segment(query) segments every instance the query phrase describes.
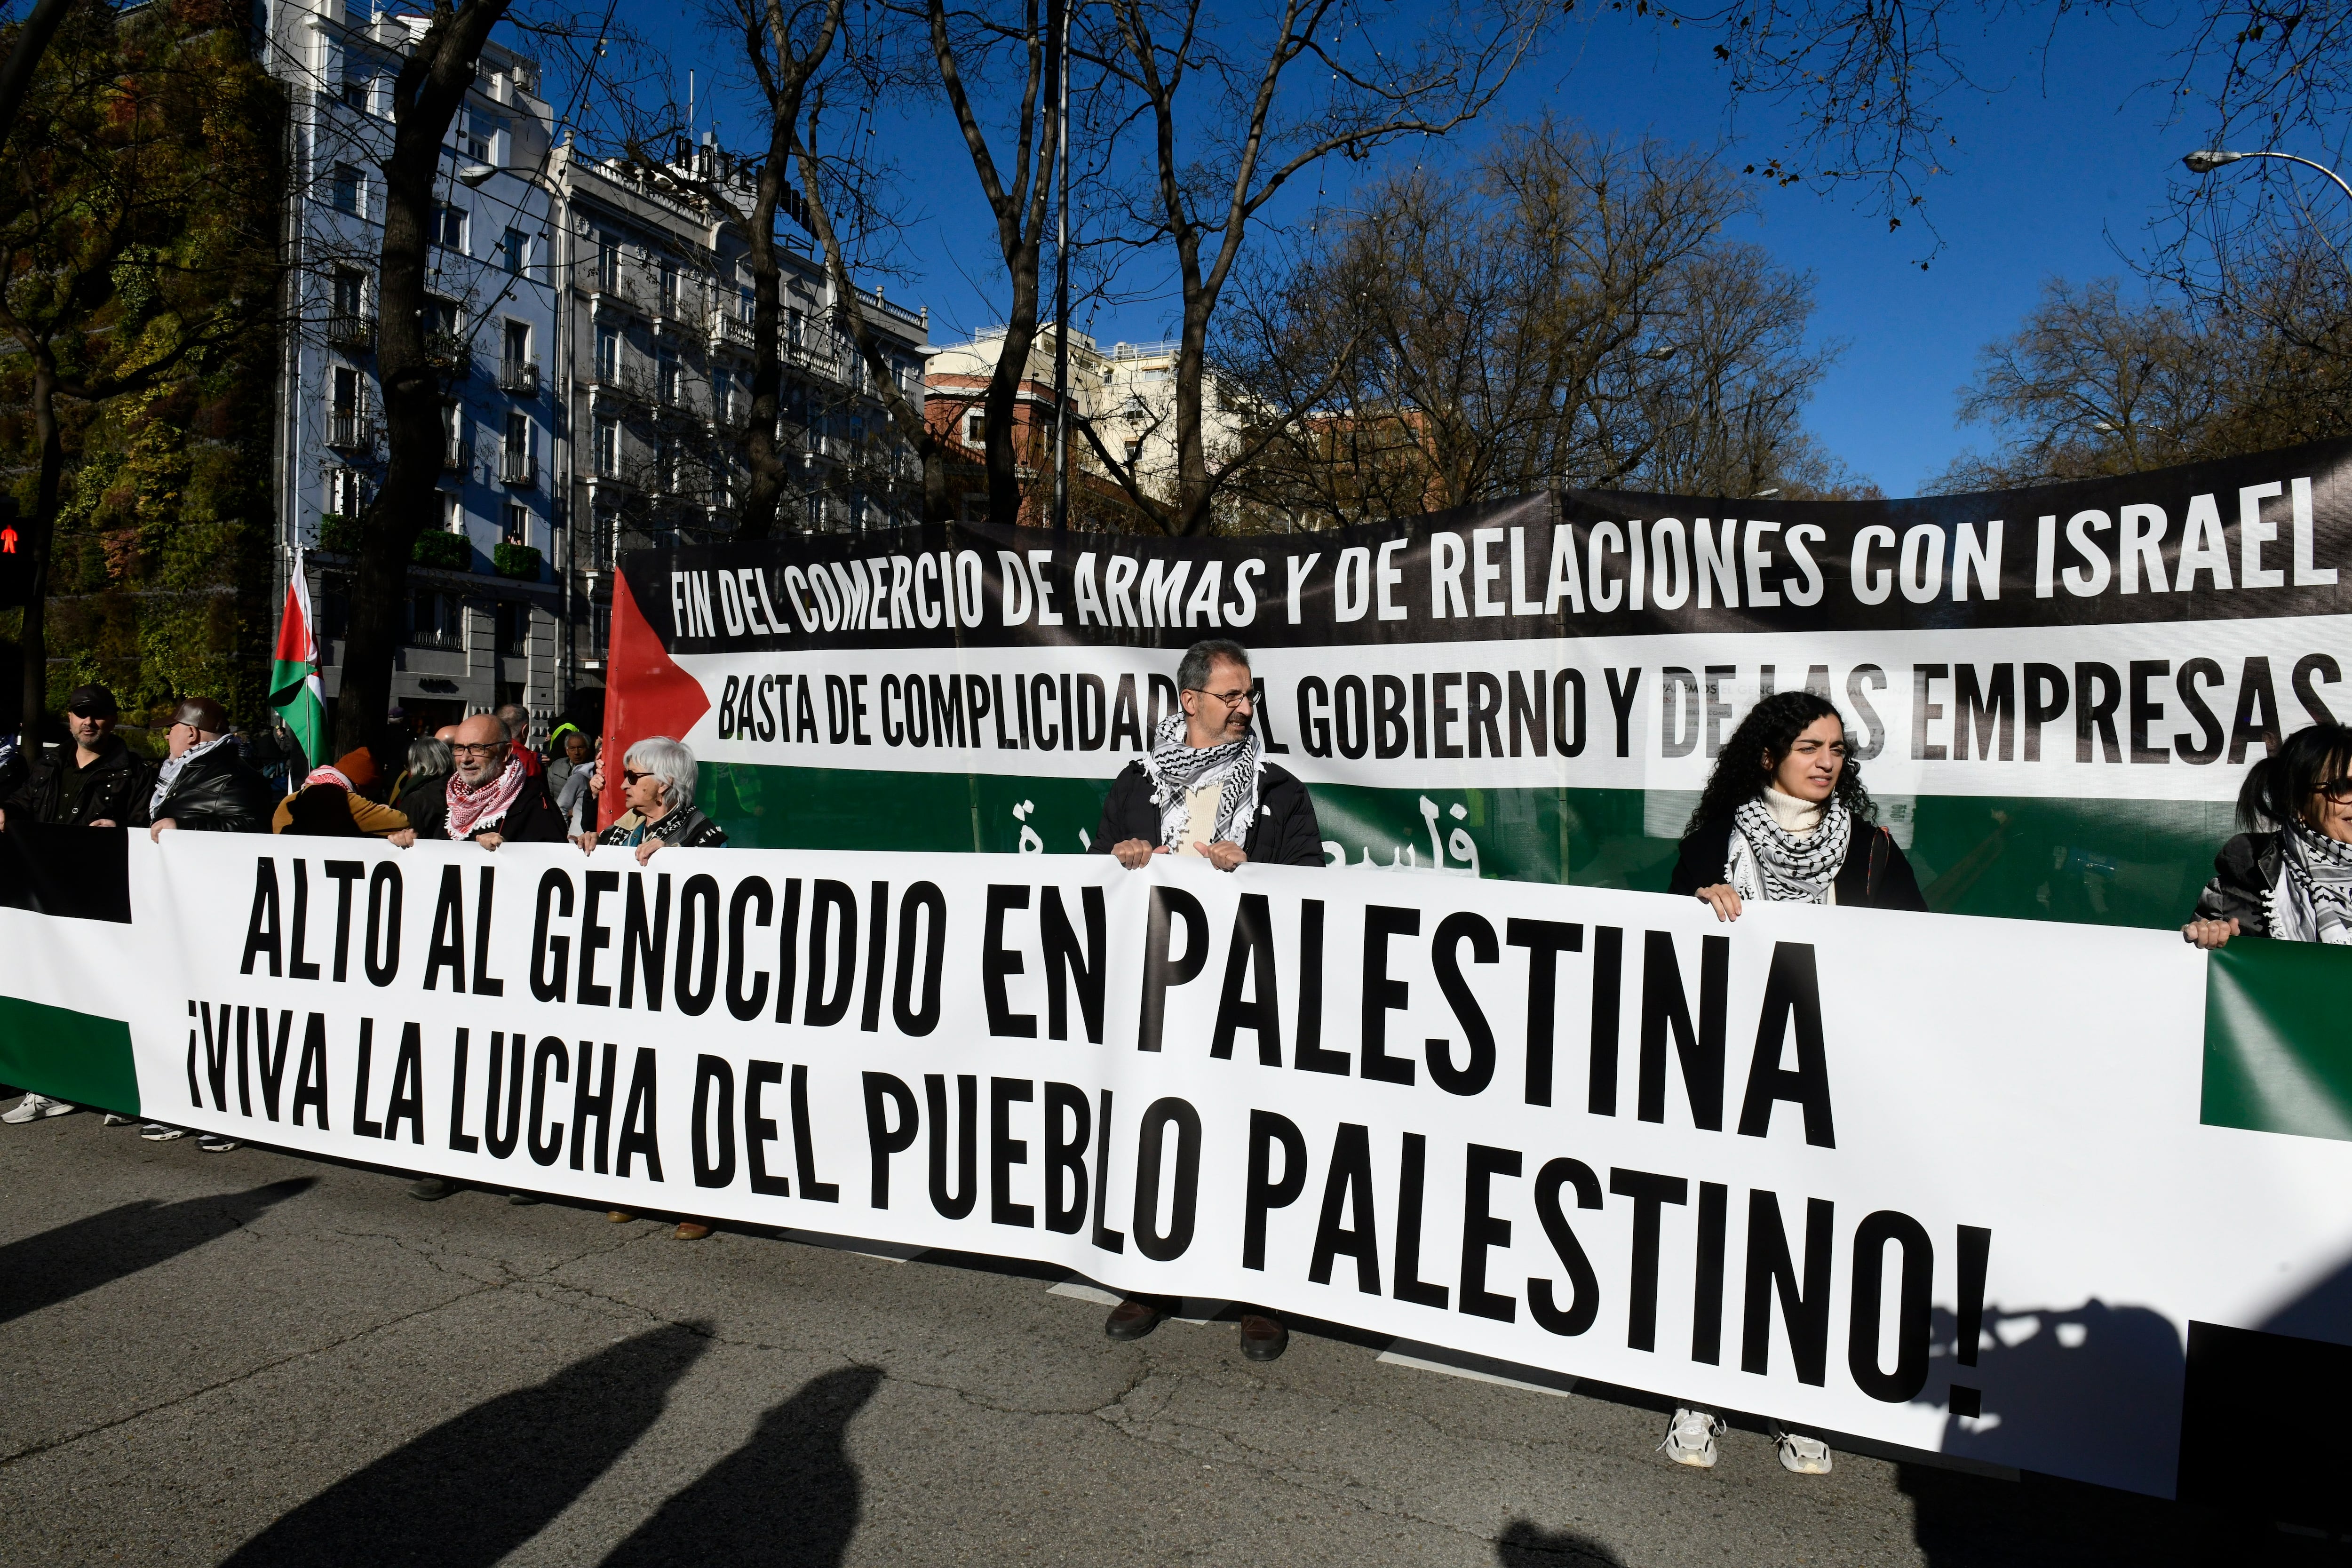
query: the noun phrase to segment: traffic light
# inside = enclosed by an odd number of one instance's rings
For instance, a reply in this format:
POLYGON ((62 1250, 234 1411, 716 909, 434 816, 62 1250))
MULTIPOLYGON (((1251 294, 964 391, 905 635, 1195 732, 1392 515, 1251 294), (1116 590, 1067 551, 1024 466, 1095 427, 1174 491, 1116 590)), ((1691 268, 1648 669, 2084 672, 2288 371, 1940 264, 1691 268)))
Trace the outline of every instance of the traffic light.
POLYGON ((0 607, 20 607, 28 603, 32 575, 30 557, 14 499, 0 494, 0 607))

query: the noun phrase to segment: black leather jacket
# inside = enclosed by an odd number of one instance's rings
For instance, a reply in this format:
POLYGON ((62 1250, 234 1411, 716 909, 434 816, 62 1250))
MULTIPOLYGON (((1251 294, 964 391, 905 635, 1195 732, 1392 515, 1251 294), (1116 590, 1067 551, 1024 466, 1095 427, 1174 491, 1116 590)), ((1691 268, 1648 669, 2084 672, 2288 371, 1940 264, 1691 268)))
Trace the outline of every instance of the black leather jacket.
POLYGON ((46 751, 32 765, 24 783, 5 800, 8 808, 27 811, 40 823, 79 826, 100 819, 126 825, 152 792, 153 770, 130 751, 120 737, 109 734, 100 741, 98 760, 86 768, 76 765, 77 751, 70 742, 46 751))
POLYGON ((238 755, 234 742, 218 746, 189 763, 173 780, 163 802, 151 807, 152 791, 140 803, 130 826, 146 826, 168 817, 180 828, 199 831, 267 833, 277 801, 265 778, 238 755))
POLYGON ((2242 934, 2268 937, 2269 895, 2277 886, 2283 870, 2283 852, 2279 832, 2239 834, 2227 841, 2214 858, 2215 875, 2200 892, 2194 912, 2197 919, 2238 920, 2242 934))

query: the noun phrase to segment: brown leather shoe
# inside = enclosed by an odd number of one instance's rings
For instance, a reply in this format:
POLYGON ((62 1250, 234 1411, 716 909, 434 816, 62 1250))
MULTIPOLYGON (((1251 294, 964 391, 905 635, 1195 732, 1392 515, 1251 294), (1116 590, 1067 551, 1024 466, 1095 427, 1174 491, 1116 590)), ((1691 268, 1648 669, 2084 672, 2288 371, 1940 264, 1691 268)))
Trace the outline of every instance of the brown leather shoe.
POLYGON ((1263 1363, 1277 1360, 1286 1350, 1289 1336, 1286 1328, 1277 1320, 1264 1315, 1245 1314, 1240 1319, 1239 1334, 1242 1352, 1246 1360, 1263 1363))
POLYGON ((636 1216, 633 1212, 615 1209, 609 1211, 606 1215, 608 1222, 618 1224, 632 1222, 636 1216))
POLYGON ((710 1225, 688 1220, 679 1224, 675 1232, 675 1238, 682 1240, 698 1240, 708 1237, 712 1233, 710 1225))
POLYGON ((1121 1301, 1110 1310, 1105 1323, 1105 1333, 1114 1341, 1129 1342, 1139 1340, 1150 1334, 1168 1314, 1142 1301, 1129 1299, 1121 1301))

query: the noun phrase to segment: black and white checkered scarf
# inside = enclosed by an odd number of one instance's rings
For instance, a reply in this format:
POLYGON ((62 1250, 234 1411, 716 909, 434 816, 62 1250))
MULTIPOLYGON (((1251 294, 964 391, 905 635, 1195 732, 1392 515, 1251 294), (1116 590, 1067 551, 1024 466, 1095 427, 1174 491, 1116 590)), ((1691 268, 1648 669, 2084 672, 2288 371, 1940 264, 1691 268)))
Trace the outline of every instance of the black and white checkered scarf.
POLYGON ((2275 938, 2352 946, 2352 846, 2323 836, 2298 820, 2288 824, 2281 837, 2283 877, 2272 896, 2270 928, 2275 938))
POLYGON ((1172 851, 1192 841, 1243 843, 1256 816, 1262 747, 1255 726, 1240 739, 1215 747, 1194 748, 1186 743, 1185 716, 1180 711, 1162 718, 1143 764, 1153 784, 1152 800, 1161 813, 1161 844, 1172 851), (1190 820, 1189 792, 1219 783, 1218 808, 1213 829, 1203 834, 1190 820))
POLYGON ((1740 846, 1735 843, 1727 879, 1743 897, 1758 897, 1775 902, 1823 902, 1843 865, 1851 837, 1851 816, 1844 804, 1833 796, 1826 804, 1814 830, 1801 837, 1782 829, 1760 794, 1739 805, 1733 818, 1738 837, 1745 842, 1757 883, 1752 889, 1740 887, 1740 846))

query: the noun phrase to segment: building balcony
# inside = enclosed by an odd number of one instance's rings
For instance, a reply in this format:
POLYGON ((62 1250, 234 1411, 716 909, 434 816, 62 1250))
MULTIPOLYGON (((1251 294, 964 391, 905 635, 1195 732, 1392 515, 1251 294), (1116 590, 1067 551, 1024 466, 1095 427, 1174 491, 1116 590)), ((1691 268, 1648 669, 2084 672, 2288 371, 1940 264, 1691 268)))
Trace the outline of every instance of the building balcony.
POLYGON ((530 488, 536 484, 536 454, 526 452, 502 451, 500 468, 501 483, 517 488, 530 488))
POLYGON ((466 334, 453 331, 430 331, 425 334, 425 352, 427 362, 436 370, 454 378, 464 379, 471 374, 472 346, 466 334))
POLYGON ((372 453, 375 445, 375 427, 363 409, 337 409, 331 411, 328 424, 327 445, 340 451, 357 453, 372 453))
POLYGON ((540 367, 536 362, 502 360, 497 382, 502 391, 513 395, 536 399, 540 390, 540 367))
POLYGON ((373 348, 376 330, 376 319, 372 313, 337 310, 328 317, 325 339, 331 345, 343 349, 365 351, 373 348))
POLYGON ((750 352, 754 346, 753 325, 733 312, 715 311, 709 319, 709 342, 712 349, 731 348, 750 352))
POLYGON ((445 441, 444 469, 451 473, 465 474, 470 471, 472 465, 472 445, 469 439, 459 437, 449 437, 445 441))

